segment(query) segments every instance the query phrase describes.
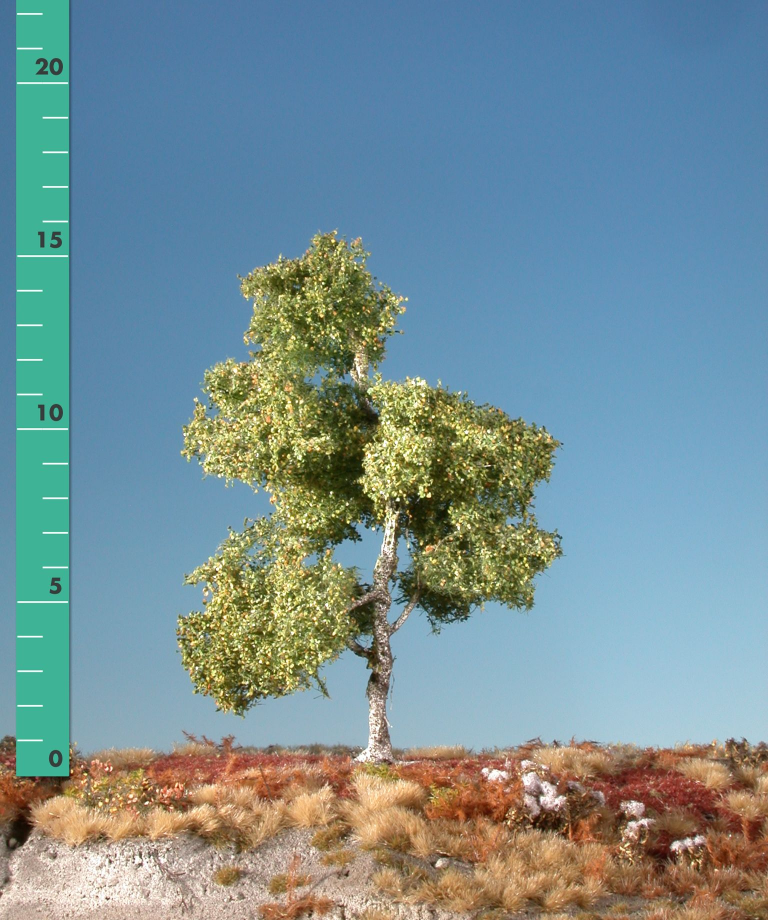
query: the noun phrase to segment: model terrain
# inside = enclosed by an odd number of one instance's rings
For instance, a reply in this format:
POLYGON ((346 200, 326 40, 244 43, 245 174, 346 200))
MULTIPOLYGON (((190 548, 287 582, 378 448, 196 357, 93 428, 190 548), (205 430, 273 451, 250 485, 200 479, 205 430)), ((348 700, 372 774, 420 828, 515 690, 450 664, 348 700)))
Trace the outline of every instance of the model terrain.
POLYGON ((768 746, 735 741, 661 749, 585 742, 547 745, 536 739, 518 747, 470 752, 460 746, 398 750, 392 763, 356 763, 359 748, 311 746, 299 748, 237 746, 231 736, 217 743, 190 735, 169 754, 146 749, 107 750, 83 756, 73 748, 69 779, 15 777, 15 741, 8 736, 1 744, 0 809, 6 849, 0 869, 0 918, 39 917, 33 901, 47 905, 46 917, 250 917, 273 920, 322 915, 370 920, 455 915, 489 918, 524 916, 726 920, 768 919, 768 746))

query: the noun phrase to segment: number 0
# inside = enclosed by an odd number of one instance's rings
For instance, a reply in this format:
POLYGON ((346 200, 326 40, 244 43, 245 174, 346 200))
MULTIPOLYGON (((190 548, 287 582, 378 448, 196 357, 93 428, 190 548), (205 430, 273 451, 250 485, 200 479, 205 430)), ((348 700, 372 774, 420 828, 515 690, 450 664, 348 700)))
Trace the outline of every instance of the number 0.
POLYGON ((63 761, 63 757, 61 752, 57 750, 52 750, 49 755, 49 762, 52 767, 60 767, 63 761))

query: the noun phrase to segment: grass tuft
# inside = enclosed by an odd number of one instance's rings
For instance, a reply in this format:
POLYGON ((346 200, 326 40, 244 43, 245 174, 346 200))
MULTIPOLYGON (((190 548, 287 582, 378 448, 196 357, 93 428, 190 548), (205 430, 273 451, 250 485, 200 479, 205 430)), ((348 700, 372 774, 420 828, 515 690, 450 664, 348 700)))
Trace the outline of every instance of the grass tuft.
POLYGON ((716 791, 722 791, 733 784, 734 778, 726 766, 711 760, 695 757, 683 759, 676 763, 674 768, 683 775, 690 779, 700 782, 709 789, 716 791))
POLYGON ((321 851, 328 851, 340 847, 343 839, 349 835, 349 827, 341 821, 335 821, 315 833, 311 840, 311 845, 321 851))
POLYGON ((89 754, 88 759, 111 763, 116 770, 144 768, 154 761, 159 756, 152 748, 124 748, 120 749, 111 748, 89 754))
MULTIPOLYGON (((281 894, 287 892, 290 880, 290 873, 282 873, 273 877, 268 884, 268 891, 272 894, 281 894)), ((300 887, 308 885, 311 881, 311 877, 306 875, 297 875, 294 880, 294 887, 300 887)))
POLYGON ((274 903, 265 904, 260 907, 259 913, 263 920, 292 920, 301 916, 317 914, 322 915, 328 912, 336 904, 331 900, 308 892, 299 897, 295 896, 295 889, 309 883, 310 877, 298 874, 299 858, 298 853, 294 853, 288 874, 275 876, 269 883, 270 893, 275 894, 285 892, 287 896, 284 904, 274 903))
POLYGON ((224 886, 230 886, 236 883, 243 876, 243 870, 237 867, 231 866, 226 866, 220 868, 214 872, 213 879, 216 884, 224 886))
POLYGON ((295 827, 304 827, 327 826, 333 821, 335 814, 333 805, 335 797, 331 786, 325 785, 317 791, 304 792, 294 797, 285 810, 287 819, 295 827))
POLYGON ((421 809, 428 799, 428 792, 416 782, 397 779, 393 781, 383 780, 375 776, 359 773, 354 776, 352 781, 360 804, 367 810, 374 811, 394 806, 417 810, 421 809))
POLYGON ((356 854, 354 850, 346 849, 340 849, 326 853, 321 859, 321 864, 328 866, 338 866, 345 867, 356 859, 356 854))
POLYGON ((469 756, 470 752, 462 745, 454 745, 452 746, 439 746, 410 748, 405 751, 405 759, 412 760, 428 759, 429 760, 443 760, 462 759, 469 756))
POLYGON ((578 747, 543 747, 538 749, 533 753, 532 760, 556 773, 564 773, 584 778, 611 773, 614 768, 613 760, 609 753, 602 751, 583 750, 578 747))

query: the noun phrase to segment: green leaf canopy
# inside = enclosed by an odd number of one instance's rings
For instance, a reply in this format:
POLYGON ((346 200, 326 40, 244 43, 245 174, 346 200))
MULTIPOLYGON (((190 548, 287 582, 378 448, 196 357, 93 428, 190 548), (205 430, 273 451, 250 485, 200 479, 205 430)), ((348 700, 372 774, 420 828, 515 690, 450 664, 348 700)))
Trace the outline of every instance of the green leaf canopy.
POLYGON ((512 608, 532 608, 535 577, 561 555, 559 534, 538 530, 532 509, 535 484, 549 478, 558 443, 546 430, 509 417, 502 411, 414 377, 401 382, 383 381, 377 369, 404 301, 369 275, 361 240, 348 244, 334 233, 317 235, 303 258, 279 260, 241 279, 244 297, 254 300, 254 313, 244 341, 259 345, 246 363, 227 359, 204 374, 208 406, 195 399, 193 418, 184 429, 184 457, 198 457, 206 473, 268 491, 275 509, 270 517, 244 523, 243 533, 231 532, 214 557, 187 576, 185 584, 204 583, 204 609, 179 618, 178 637, 183 663, 198 691, 212 696, 220 709, 241 714, 260 700, 309 688, 313 680, 326 693, 318 670, 372 630, 371 604, 358 604, 366 590, 356 569, 333 562, 333 548, 347 539, 361 540, 359 528, 380 529, 393 508, 408 548, 408 566, 395 574, 398 604, 417 598, 435 632, 493 600, 512 608))

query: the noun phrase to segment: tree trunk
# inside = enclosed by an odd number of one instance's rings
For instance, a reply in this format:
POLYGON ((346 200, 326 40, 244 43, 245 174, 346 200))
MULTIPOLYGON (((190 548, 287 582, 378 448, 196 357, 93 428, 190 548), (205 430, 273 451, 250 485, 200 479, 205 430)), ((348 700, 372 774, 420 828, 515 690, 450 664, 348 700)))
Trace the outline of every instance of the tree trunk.
POLYGON ((390 642, 391 629, 388 619, 391 602, 389 582, 397 566, 398 513, 396 507, 391 507, 384 526, 384 537, 380 554, 374 569, 374 590, 377 594, 374 606, 375 610, 371 651, 369 662, 372 672, 369 679, 366 693, 369 703, 369 740, 367 748, 354 759, 358 762, 394 762, 386 711, 386 705, 392 671, 393 659, 390 642))
POLYGON ((366 692, 369 703, 369 739, 367 748, 354 759, 358 762, 394 762, 389 730, 389 725, 386 714, 386 705, 390 684, 393 662, 388 629, 387 613, 389 604, 384 612, 380 614, 380 608, 377 603, 376 619, 371 661, 372 672, 369 679, 366 692))

